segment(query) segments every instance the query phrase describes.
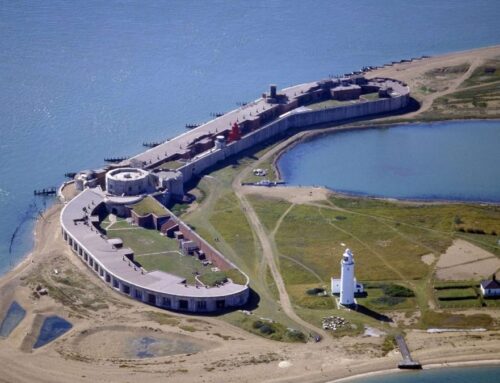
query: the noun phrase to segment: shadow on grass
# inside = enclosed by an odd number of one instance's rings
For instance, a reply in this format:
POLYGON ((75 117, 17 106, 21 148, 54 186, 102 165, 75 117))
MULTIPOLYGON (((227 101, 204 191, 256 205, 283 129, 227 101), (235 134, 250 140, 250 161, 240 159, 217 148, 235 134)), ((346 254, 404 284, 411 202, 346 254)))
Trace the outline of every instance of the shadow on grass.
POLYGON ((370 309, 365 306, 358 304, 354 306, 353 305, 352 309, 357 312, 364 315, 368 316, 379 321, 386 322, 392 322, 392 319, 387 316, 374 311, 370 309))

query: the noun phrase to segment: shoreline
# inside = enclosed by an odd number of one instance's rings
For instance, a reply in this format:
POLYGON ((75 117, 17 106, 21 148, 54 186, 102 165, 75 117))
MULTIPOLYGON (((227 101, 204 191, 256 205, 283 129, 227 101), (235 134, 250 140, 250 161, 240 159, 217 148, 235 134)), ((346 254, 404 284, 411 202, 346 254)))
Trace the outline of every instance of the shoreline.
MULTIPOLYGON (((500 365, 500 359, 490 359, 486 360, 474 360, 451 362, 445 362, 433 363, 422 365, 422 370, 411 370, 416 372, 420 371, 452 368, 469 367, 481 367, 496 366, 500 365)), ((358 374, 343 378, 326 381, 322 383, 348 383, 355 380, 374 377, 378 376, 391 375, 398 373, 405 373, 405 371, 397 368, 391 368, 393 369, 380 370, 358 374)))

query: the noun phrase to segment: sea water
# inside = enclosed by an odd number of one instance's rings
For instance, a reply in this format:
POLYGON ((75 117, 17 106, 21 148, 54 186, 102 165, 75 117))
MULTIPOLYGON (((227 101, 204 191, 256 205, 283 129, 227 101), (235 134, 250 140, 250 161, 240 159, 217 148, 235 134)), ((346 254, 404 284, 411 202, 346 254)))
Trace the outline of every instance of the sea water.
POLYGON ((132 155, 142 150, 141 142, 163 140, 183 132, 185 123, 196 123, 208 120, 211 112, 222 112, 235 108, 236 103, 256 99, 273 82, 283 87, 356 70, 365 65, 378 65, 398 59, 470 49, 500 43, 498 19, 500 1, 420 1, 415 3, 394 1, 245 1, 184 1, 152 2, 112 0, 108 1, 4 1, 0 5, 0 274, 14 267, 31 248, 34 218, 52 201, 33 197, 33 189, 59 185, 64 179, 63 174, 102 165, 104 157, 132 155))
POLYGON ((489 383, 498 382, 498 377, 500 373, 500 365, 493 366, 461 367, 455 367, 432 369, 417 371, 400 371, 396 373, 379 375, 368 378, 353 379, 348 381, 350 383, 433 383, 437 382, 442 383, 489 383))
POLYGON ((318 136, 299 144, 283 154, 278 163, 281 174, 286 182, 293 185, 318 185, 325 186, 336 191, 358 195, 411 199, 454 200, 500 202, 500 120, 492 121, 455 121, 440 123, 403 125, 395 127, 341 132, 318 136))

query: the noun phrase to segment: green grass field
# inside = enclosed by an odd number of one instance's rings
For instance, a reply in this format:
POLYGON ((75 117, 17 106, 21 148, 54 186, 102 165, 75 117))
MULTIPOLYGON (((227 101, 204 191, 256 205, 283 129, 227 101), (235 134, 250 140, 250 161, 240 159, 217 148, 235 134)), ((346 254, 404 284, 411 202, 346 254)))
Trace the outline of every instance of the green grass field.
POLYGON ((500 60, 491 60, 475 69, 472 74, 461 86, 474 86, 497 81, 500 81, 500 60))
POLYGON ((307 105, 305 106, 308 108, 314 110, 324 109, 337 107, 342 106, 351 105, 360 101, 356 100, 350 100, 346 101, 334 100, 327 100, 320 102, 307 105))
POLYGON ((146 197, 139 202, 133 205, 132 206, 133 211, 140 216, 143 216, 149 214, 154 214, 158 216, 163 216, 168 214, 168 210, 161 204, 157 200, 150 196, 146 197))
POLYGON ((380 98, 378 92, 374 92, 372 93, 368 93, 364 94, 363 93, 361 97, 365 99, 370 101, 379 100, 380 98))
MULTIPOLYGON (((342 242, 354 251, 356 263, 356 275, 359 281, 374 281, 367 284, 367 296, 357 298, 359 304, 377 312, 389 312, 399 310, 413 312, 420 309, 427 314, 421 325, 428 322, 435 325, 439 319, 443 319, 443 324, 447 324, 448 316, 433 316, 433 311, 428 309, 428 301, 434 297, 440 308, 468 308, 481 307, 481 300, 475 296, 474 281, 469 282, 465 290, 453 289, 449 292, 434 293, 431 283, 433 270, 420 259, 423 254, 440 254, 450 246, 454 238, 465 237, 477 244, 481 240, 481 246, 494 253, 499 250, 494 236, 462 233, 457 230, 464 225, 473 225, 488 231, 500 231, 500 208, 496 206, 485 206, 462 204, 440 205, 395 203, 379 200, 331 197, 329 201, 314 205, 295 205, 290 209, 291 204, 282 200, 267 198, 255 195, 249 198, 267 231, 272 232, 281 218, 281 224, 277 230, 275 238, 279 254, 279 267, 287 287, 287 291, 293 303, 305 319, 315 323, 314 314, 335 309, 335 305, 328 298, 307 295, 307 290, 313 287, 329 286, 330 277, 340 275, 339 263, 343 249, 342 242), (382 286, 389 282, 411 288, 417 296, 388 296, 382 286), (437 298, 449 295, 461 298, 454 301, 442 301, 437 298)), ((456 321, 456 326, 468 326, 468 319, 459 317, 456 321)), ((489 303, 495 308, 497 299, 489 303)), ((447 283, 439 282, 446 288, 447 283)), ((481 320, 490 317, 486 315, 481 320)))
POLYGON ((455 288, 436 290, 436 294, 439 300, 443 301, 448 300, 476 299, 478 296, 478 294, 474 288, 470 287, 468 288, 455 288))
POLYGON ((162 164, 158 167, 159 169, 170 170, 174 170, 179 168, 185 165, 185 162, 177 161, 169 161, 167 162, 162 164))
POLYGON ((151 255, 136 256, 135 259, 138 263, 148 271, 152 271, 157 270, 166 272, 186 279, 188 284, 195 284, 195 272, 198 272, 201 276, 207 273, 211 273, 209 266, 204 266, 193 256, 186 256, 182 255, 178 252, 170 252, 170 253, 151 255))
POLYGON ((157 231, 138 227, 127 224, 126 227, 119 229, 113 229, 108 231, 108 237, 113 238, 122 238, 125 247, 130 247, 134 252, 136 256, 146 254, 164 252, 178 250, 179 248, 178 242, 174 239, 163 236, 157 231))

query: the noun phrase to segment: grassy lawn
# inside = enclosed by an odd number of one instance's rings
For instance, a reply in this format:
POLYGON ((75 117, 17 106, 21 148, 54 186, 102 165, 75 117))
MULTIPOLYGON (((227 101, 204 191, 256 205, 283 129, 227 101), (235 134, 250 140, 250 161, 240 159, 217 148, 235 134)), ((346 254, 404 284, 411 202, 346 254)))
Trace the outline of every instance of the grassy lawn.
POLYGON ((288 293, 292 300, 294 304, 304 308, 317 310, 321 310, 336 309, 335 298, 330 295, 328 286, 322 285, 316 283, 314 284, 303 284, 289 285, 287 288, 288 293), (327 295, 323 296, 311 295, 307 294, 307 291, 316 287, 325 288, 327 295))
POLYGON ((150 196, 146 197, 139 202, 133 205, 132 206, 133 211, 140 216, 143 216, 149 214, 154 214, 158 216, 162 216, 168 214, 168 210, 161 204, 157 200, 150 196))
POLYGON ((135 259, 138 263, 148 271, 152 271, 157 270, 166 272, 186 279, 189 284, 195 284, 195 272, 199 272, 202 275, 207 272, 211 272, 209 266, 204 266, 193 256, 184 256, 177 252, 163 254, 136 256, 135 259))
POLYGON ((373 287, 375 288, 366 287, 365 290, 368 296, 356 298, 357 302, 362 305, 370 309, 377 311, 397 310, 402 309, 416 309, 417 305, 416 298, 412 297, 392 297, 385 294, 382 288, 373 287))
POLYGON ((254 239, 252 231, 245 216, 241 210, 236 197, 233 193, 228 193, 217 200, 209 220, 212 225, 223 237, 225 241, 243 260, 248 266, 252 266, 256 262, 255 254, 254 239))
POLYGON ((113 226, 108 227, 108 231, 109 229, 111 232, 111 233, 115 230, 123 229, 131 227, 129 223, 124 219, 119 218, 111 225, 113 226))
POLYGON ((277 181, 278 180, 278 176, 273 166, 273 158, 264 161, 259 164, 257 168, 262 169, 267 171, 267 176, 257 176, 253 174, 253 173, 244 179, 243 182, 248 183, 252 183, 260 181, 265 179, 273 181, 277 181))
POLYGON ((466 288, 453 288, 437 290, 436 294, 439 300, 443 301, 447 300, 476 299, 478 295, 475 289, 471 287, 466 288))
POLYGON ((246 283, 246 278, 236 269, 223 272, 211 272, 211 266, 203 266, 201 262, 193 256, 184 256, 179 251, 179 245, 177 240, 163 236, 158 231, 145 229, 129 225, 125 220, 120 223, 128 225, 125 228, 113 230, 108 233, 110 237, 117 237, 122 239, 125 247, 130 247, 134 252, 136 261, 148 271, 159 270, 185 278, 189 284, 195 283, 195 272, 199 273, 201 281, 209 285, 213 285, 217 282, 221 282, 227 278, 231 278, 234 283, 241 284, 246 283), (164 253, 162 254, 150 254, 152 253, 164 253))
POLYGON ((167 162, 162 164, 158 167, 159 169, 170 170, 174 170, 179 168, 185 165, 185 163, 180 161, 169 161, 167 162))
POLYGON ((265 198, 258 195, 249 195, 248 198, 255 210, 258 214, 260 220, 267 230, 271 231, 275 228, 276 224, 279 219, 292 204, 280 199, 265 198))
POLYGON ((307 108, 314 110, 324 109, 337 107, 349 105, 359 102, 358 100, 338 101, 340 100, 327 100, 325 101, 324 101, 312 104, 306 105, 307 108))
POLYGON ((472 299, 468 299, 452 300, 439 300, 438 304, 440 308, 447 309, 458 309, 477 308, 481 307, 481 303, 480 299, 476 298, 472 299))
POLYGON ((134 251, 135 255, 164 252, 178 250, 179 248, 178 242, 174 239, 163 236, 156 230, 151 230, 133 226, 127 224, 126 228, 114 230, 110 231, 108 236, 111 238, 122 238, 125 247, 129 247, 134 251))
POLYGON ((210 286, 215 286, 216 284, 225 282, 227 279, 231 279, 234 283, 243 285, 246 283, 246 279, 244 275, 240 271, 236 269, 232 269, 224 271, 212 272, 203 273, 199 278, 203 284, 210 286))
POLYGON ((445 312, 440 313, 428 311, 423 313, 421 321, 423 328, 488 328, 493 325, 493 320, 488 314, 476 314, 470 315, 456 314, 445 312))
MULTIPOLYGON (((382 224, 371 217, 310 206, 301 205, 293 208, 284 219, 277 233, 276 238, 278 248, 281 254, 288 256, 306 265, 326 281, 332 276, 338 276, 340 272, 339 265, 340 259, 344 249, 341 244, 345 243, 352 249, 356 256, 356 274, 360 280, 380 280, 419 279, 427 274, 429 267, 420 261, 420 256, 430 252, 426 247, 405 238, 389 225, 382 224)), ((285 271, 284 278, 288 279, 285 271)))
POLYGON ((130 225, 125 218, 115 217, 115 221, 112 223, 110 220, 109 215, 102 221, 101 221, 100 225, 102 229, 106 230, 106 228, 110 229, 125 228, 130 227, 130 225))
POLYGON ((472 74, 461 86, 473 86, 493 82, 500 81, 500 60, 491 60, 475 69, 472 74))
MULTIPOLYGON (((489 232, 493 231, 500 232, 500 208, 496 206, 483 206, 462 204, 442 205, 396 203, 377 200, 331 197, 329 202, 319 206, 295 205, 283 219, 275 237, 279 253, 279 266, 290 297, 296 309, 304 319, 319 325, 319 317, 323 311, 336 310, 333 301, 325 297, 307 295, 307 290, 316 287, 329 287, 330 276, 340 277, 339 261, 344 248, 341 243, 347 244, 355 253, 357 278, 361 281, 374 281, 365 285, 368 296, 357 298, 359 304, 377 312, 388 312, 396 310, 414 311, 421 309, 427 314, 421 325, 431 324, 442 327, 450 321, 455 321, 457 326, 462 327, 467 325, 469 318, 455 317, 448 313, 443 316, 433 316, 434 312, 428 310, 428 301, 435 296, 438 305, 443 308, 472 308, 481 306, 481 300, 476 297, 474 286, 478 281, 468 281, 465 290, 457 289, 463 282, 451 285, 452 291, 436 293, 428 280, 432 275, 432 269, 421 261, 421 255, 432 253, 437 254, 444 252, 451 244, 454 238, 471 236, 471 241, 483 240, 483 246, 492 252, 495 247, 496 236, 462 233, 458 231, 460 227, 479 227, 489 232), (409 286, 416 296, 404 296, 392 295, 383 289, 385 285, 409 286), (451 301, 437 300, 448 295, 458 295, 460 300, 451 301)), ((249 197, 261 221, 269 232, 274 229, 278 221, 291 205, 286 201, 253 195, 249 197)), ((479 317, 480 323, 489 322, 489 315, 479 317)), ((491 300, 491 307, 495 307, 499 300, 491 300)), ((449 287, 447 283, 440 282, 445 287, 449 287)))
POLYGON ((379 100, 380 98, 378 92, 371 92, 373 93, 362 94, 362 96, 361 97, 365 99, 370 101, 379 100))
POLYGON ((430 109, 422 114, 422 119, 479 118, 500 118, 500 81, 497 82, 487 83, 477 88, 471 89, 465 89, 436 99, 430 109))

